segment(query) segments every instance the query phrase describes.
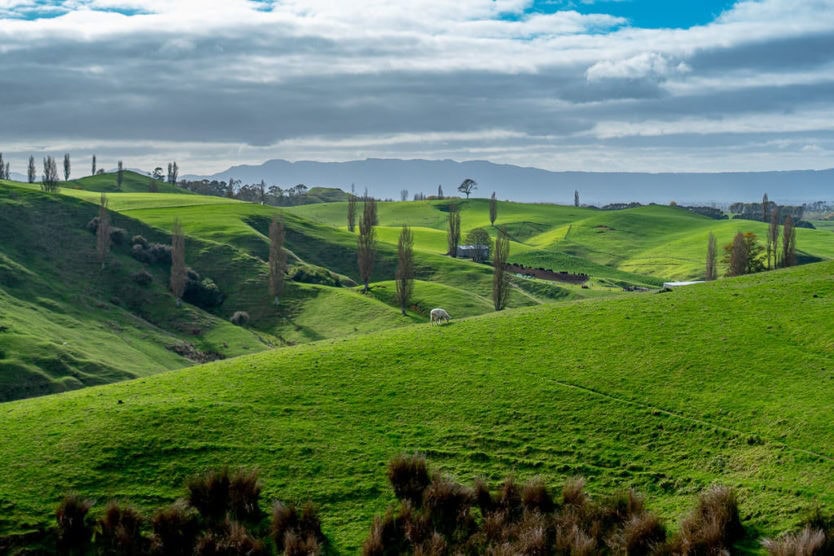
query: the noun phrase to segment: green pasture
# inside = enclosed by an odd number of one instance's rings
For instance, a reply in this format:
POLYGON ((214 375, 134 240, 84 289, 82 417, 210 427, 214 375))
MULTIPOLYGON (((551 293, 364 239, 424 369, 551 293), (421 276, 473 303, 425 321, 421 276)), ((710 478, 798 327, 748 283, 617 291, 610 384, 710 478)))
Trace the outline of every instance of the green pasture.
POLYGON ((584 475, 594 496, 631 486, 646 493, 649 507, 663 516, 671 530, 702 488, 714 483, 730 485, 738 492, 742 517, 752 538, 792 528, 812 506, 834 506, 830 478, 834 470, 834 430, 830 400, 834 394, 834 331, 828 324, 834 292, 834 263, 823 263, 673 290, 548 305, 478 316, 435 328, 426 322, 396 329, 282 349, 90 389, 2 404, 0 422, 6 440, 0 446, 0 534, 21 533, 49 525, 56 501, 71 488, 99 501, 99 511, 108 498, 128 499, 148 511, 182 496, 185 478, 220 465, 260 469, 265 500, 313 500, 320 505, 324 531, 341 553, 356 553, 375 515, 394 500, 385 481, 385 463, 396 453, 424 452, 435 467, 465 482, 482 475, 495 485, 508 472, 523 480, 538 474, 554 485, 571 476, 584 475))

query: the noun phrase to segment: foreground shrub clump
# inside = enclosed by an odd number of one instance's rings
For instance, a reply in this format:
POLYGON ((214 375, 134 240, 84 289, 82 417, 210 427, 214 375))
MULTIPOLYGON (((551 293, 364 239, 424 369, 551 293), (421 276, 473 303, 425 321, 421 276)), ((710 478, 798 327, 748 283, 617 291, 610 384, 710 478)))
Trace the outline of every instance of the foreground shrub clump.
POLYGON ((582 479, 571 479, 562 487, 561 500, 557 500, 540 477, 520 485, 510 476, 497 491, 491 491, 483 480, 477 480, 472 488, 461 485, 448 477, 430 473, 422 456, 399 456, 389 464, 388 478, 400 504, 382 516, 377 516, 363 545, 363 553, 369 556, 392 554, 603 554, 720 554, 728 551, 744 535, 735 497, 731 490, 721 487, 713 487, 702 494, 695 509, 682 525, 680 535, 668 540, 665 527, 661 520, 645 508, 642 498, 633 491, 625 491, 598 502, 586 495, 582 479))

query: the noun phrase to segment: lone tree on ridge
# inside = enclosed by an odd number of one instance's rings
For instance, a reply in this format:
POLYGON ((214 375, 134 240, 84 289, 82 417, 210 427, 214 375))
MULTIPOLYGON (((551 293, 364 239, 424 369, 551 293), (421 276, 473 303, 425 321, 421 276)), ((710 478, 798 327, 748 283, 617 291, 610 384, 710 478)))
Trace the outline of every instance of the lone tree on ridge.
POLYGON ((70 154, 65 152, 63 162, 63 168, 65 181, 69 180, 71 173, 71 167, 70 154))
POLYGON ((490 198, 489 205, 489 215, 490 223, 493 227, 495 221, 497 217, 497 201, 495 192, 493 192, 490 198))
POLYGON ((30 155, 28 163, 27 171, 27 175, 28 183, 33 184, 36 179, 36 169, 34 156, 30 155))
POLYGON ((468 200, 470 195, 477 187, 477 182, 467 177, 458 187, 458 191, 465 194, 468 200))

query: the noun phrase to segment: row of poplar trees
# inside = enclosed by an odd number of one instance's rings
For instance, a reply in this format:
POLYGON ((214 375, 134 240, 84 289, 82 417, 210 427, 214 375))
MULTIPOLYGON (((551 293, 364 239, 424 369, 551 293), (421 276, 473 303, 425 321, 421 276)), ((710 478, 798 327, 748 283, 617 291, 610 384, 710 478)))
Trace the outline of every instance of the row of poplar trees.
MULTIPOLYGON (((376 200, 366 194, 362 198, 362 213, 358 223, 357 250, 357 259, 359 274, 363 287, 363 294, 368 291, 376 254, 375 227, 378 223, 376 200)), ((398 239, 397 258, 397 265, 395 273, 396 300, 404 317, 413 294, 415 271, 413 252, 414 238, 411 228, 407 225, 403 225, 398 239)), ((502 226, 498 231, 493 252, 493 301, 495 310, 501 310, 506 307, 509 298, 510 284, 510 277, 506 270, 506 265, 509 254, 509 237, 502 226)), ((456 202, 448 205, 448 220, 449 256, 455 257, 460 240, 460 206, 456 202)), ((350 193, 347 205, 347 218, 348 230, 353 233, 356 229, 359 197, 350 193)), ((489 205, 490 222, 493 227, 497 214, 497 200, 493 192, 489 205)))

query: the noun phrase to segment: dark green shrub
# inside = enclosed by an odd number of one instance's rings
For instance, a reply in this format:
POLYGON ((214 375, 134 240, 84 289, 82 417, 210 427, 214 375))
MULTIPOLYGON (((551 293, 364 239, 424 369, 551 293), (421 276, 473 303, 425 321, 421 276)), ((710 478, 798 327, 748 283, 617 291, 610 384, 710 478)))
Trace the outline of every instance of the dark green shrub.
POLYGON ((153 518, 152 523, 154 533, 153 544, 153 552, 162 555, 185 556, 193 553, 196 540, 200 530, 199 514, 183 500, 179 500, 168 507, 157 511, 153 518))
POLYGON ((146 238, 141 235, 134 235, 131 240, 131 245, 140 245, 143 249, 148 247, 149 243, 146 238))
POLYGON ((56 510, 56 516, 58 528, 58 545, 60 549, 71 551, 83 551, 90 541, 93 531, 92 522, 88 515, 90 509, 95 503, 91 500, 83 498, 78 493, 68 493, 60 502, 56 510))
POLYGON ((115 245, 123 245, 127 243, 128 233, 125 229, 117 227, 112 227, 110 233, 111 242, 115 245))
POLYGON ((148 549, 148 543, 141 533, 141 529, 143 521, 142 517, 137 510, 129 506, 121 506, 115 501, 110 501, 106 506, 103 516, 99 519, 96 537, 96 545, 101 553, 111 555, 136 555, 145 554, 148 549))
POLYGON ((225 296, 210 278, 205 278, 201 279, 200 275, 192 269, 188 269, 185 290, 183 294, 183 300, 193 305, 206 309, 218 306, 223 303, 225 296))
POLYGON ((153 279, 153 275, 146 270, 142 270, 131 275, 133 282, 141 286, 146 286, 152 283, 153 279))
POLYGON ((237 311, 230 317, 230 322, 238 326, 244 326, 250 321, 250 316, 248 312, 242 311, 237 311))
POLYGON ((387 476, 397 498, 401 500, 407 500, 417 507, 421 506, 424 492, 431 482, 425 457, 421 455, 400 455, 393 458, 388 465, 387 476))

